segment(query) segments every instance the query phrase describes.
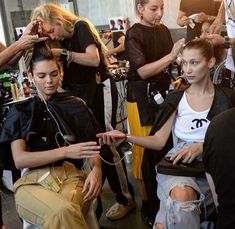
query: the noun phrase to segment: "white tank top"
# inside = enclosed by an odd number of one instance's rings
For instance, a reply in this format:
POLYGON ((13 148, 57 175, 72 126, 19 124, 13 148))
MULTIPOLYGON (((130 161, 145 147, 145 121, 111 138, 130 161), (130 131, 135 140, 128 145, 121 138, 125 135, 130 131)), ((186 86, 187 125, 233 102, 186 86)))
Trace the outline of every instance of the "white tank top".
POLYGON ((185 91, 183 95, 183 96, 178 106, 178 113, 176 119, 174 129, 174 133, 177 138, 182 140, 184 141, 203 142, 207 128, 210 122, 206 117, 207 117, 209 110, 209 109, 199 112, 193 110, 189 105, 187 101, 186 95, 185 91))

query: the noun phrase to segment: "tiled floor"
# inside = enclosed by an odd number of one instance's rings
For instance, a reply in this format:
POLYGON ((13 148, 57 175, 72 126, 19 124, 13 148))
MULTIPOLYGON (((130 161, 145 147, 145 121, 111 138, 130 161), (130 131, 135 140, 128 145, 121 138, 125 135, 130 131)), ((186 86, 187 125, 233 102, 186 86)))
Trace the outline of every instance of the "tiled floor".
MULTIPOLYGON (((135 189, 136 207, 133 211, 124 218, 122 220, 114 221, 110 221, 106 219, 105 214, 106 213, 108 208, 112 206, 112 205, 115 201, 114 195, 106 182, 104 186, 102 191, 101 196, 103 207, 104 210, 99 222, 101 228, 110 229, 127 229, 131 228, 138 229, 143 229, 147 228, 142 220, 141 214, 140 211, 140 205, 141 201, 139 196, 138 194, 138 190, 135 189)), ((22 229, 22 223, 18 216, 18 215, 15 209, 14 201, 14 197, 12 193, 1 193, 2 195, 3 209, 3 219, 5 224, 5 228, 8 229, 22 229)), ((135 188, 136 184, 135 180, 131 174, 131 165, 128 165, 127 167, 130 181, 135 188)))

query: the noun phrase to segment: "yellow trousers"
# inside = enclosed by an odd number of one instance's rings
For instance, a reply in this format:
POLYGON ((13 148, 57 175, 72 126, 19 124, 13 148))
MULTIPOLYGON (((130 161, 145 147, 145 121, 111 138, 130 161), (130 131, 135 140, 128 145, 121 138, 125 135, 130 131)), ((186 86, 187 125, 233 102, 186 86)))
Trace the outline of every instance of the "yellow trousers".
POLYGON ((84 206, 83 201, 84 194, 81 192, 86 178, 86 173, 83 172, 75 168, 75 166, 67 162, 64 162, 63 166, 41 168, 32 170, 25 176, 19 179, 15 184, 15 196, 16 208, 21 218, 32 224, 44 229, 64 229, 75 228, 84 229, 88 228, 83 215, 84 206), (38 179, 49 172, 49 175, 44 180, 39 183, 38 179))
MULTIPOLYGON (((130 133, 131 135, 140 136, 148 136, 152 126, 141 126, 138 109, 137 107, 137 103, 132 103, 128 102, 127 104, 127 108, 128 120, 130 128, 130 133)), ((132 149, 133 157, 133 176, 137 179, 142 180, 142 174, 141 167, 142 163, 143 155, 144 148, 139 146, 134 145, 132 149)))

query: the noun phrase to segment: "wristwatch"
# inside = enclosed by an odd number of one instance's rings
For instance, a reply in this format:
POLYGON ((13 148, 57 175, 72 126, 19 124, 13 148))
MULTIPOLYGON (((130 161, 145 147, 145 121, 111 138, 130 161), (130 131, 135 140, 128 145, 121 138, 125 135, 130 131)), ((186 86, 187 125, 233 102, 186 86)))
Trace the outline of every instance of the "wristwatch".
POLYGON ((228 36, 224 36, 224 47, 228 49, 228 47, 229 49, 231 45, 230 42, 230 38, 228 36))

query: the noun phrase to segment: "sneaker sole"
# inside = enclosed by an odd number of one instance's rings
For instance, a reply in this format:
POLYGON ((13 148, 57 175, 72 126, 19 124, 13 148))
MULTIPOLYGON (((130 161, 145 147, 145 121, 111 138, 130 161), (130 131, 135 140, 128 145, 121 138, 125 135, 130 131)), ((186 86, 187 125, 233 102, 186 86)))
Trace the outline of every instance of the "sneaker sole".
POLYGON ((126 214, 121 217, 117 218, 110 218, 106 216, 107 219, 111 221, 115 221, 120 220, 124 218, 132 213, 136 210, 136 205, 134 205, 126 214))

